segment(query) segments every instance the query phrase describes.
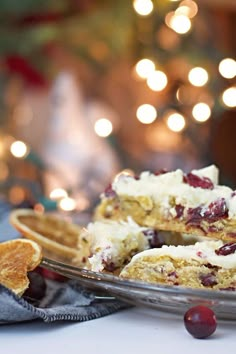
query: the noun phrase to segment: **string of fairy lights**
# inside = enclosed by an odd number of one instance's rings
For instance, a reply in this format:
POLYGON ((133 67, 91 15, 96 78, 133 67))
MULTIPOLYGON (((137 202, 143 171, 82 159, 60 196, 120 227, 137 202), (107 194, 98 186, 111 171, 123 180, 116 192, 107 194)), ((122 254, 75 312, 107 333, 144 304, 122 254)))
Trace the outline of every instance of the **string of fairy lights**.
MULTIPOLYGON (((160 93, 167 89, 171 79, 168 78, 168 74, 152 58, 144 57, 139 59, 131 70, 139 80, 143 80, 144 84, 153 92, 160 93)), ((179 36, 185 35, 191 31, 195 17, 198 13, 198 4, 193 0, 168 0, 177 4, 175 11, 168 12, 165 17, 165 26, 173 31, 179 36)), ((218 74, 227 81, 227 87, 220 93, 219 102, 225 109, 230 109, 236 107, 236 86, 232 85, 231 80, 235 78, 236 74, 236 61, 232 58, 226 57, 221 59, 218 65, 218 74)), ((83 210, 87 208, 89 201, 84 197, 76 200, 68 194, 66 190, 59 186, 50 191, 47 197, 51 200, 56 201, 58 208, 64 211, 70 212, 74 210, 83 210)), ((0 158, 3 154, 6 145, 11 155, 17 159, 26 159, 30 152, 30 147, 24 142, 10 137, 10 144, 8 139, 2 139, 0 146, 0 158), (6 142, 4 148, 4 141, 6 142)), ((181 133, 186 127, 188 123, 187 118, 183 113, 176 110, 168 109, 165 114, 165 121, 167 129, 176 133, 181 133)), ((196 88, 202 88, 208 84, 211 78, 207 69, 201 66, 193 66, 188 71, 186 77, 186 82, 196 88)), ((147 125, 154 123, 159 116, 158 108, 148 102, 144 102, 136 108, 136 118, 139 123, 147 125)), ((191 113, 193 120, 197 123, 202 124, 211 118, 212 112, 212 104, 205 100, 198 100, 192 104, 191 113)), ((113 127, 112 120, 107 117, 98 117, 94 124, 94 130, 97 135, 102 138, 108 138, 113 132, 113 127)), ((137 16, 146 17, 150 16, 155 9, 154 4, 152 0, 133 0, 133 9, 137 16)), ((12 187, 8 196, 11 203, 16 204, 25 198, 21 187, 12 187)), ((7 165, 1 158, 0 165, 0 183, 6 180, 9 174, 7 165)), ((176 89, 176 98, 181 104, 183 94, 184 86, 176 89)), ((35 208, 43 209, 45 206, 37 204, 35 208)))

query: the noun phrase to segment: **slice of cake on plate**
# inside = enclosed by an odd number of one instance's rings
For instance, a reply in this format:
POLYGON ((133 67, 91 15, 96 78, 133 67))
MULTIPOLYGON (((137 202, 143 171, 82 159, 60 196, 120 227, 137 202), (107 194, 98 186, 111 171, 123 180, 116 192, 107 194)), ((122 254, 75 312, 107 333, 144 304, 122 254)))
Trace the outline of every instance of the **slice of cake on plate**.
POLYGON ((128 220, 119 222, 106 220, 104 221, 98 221, 89 223, 85 231, 87 240, 89 238, 90 246, 90 250, 91 254, 88 260, 91 266, 91 270, 100 272, 102 271, 113 272, 117 272, 127 264, 135 254, 149 248, 149 237, 151 234, 150 229, 137 225, 130 217, 128 220))
POLYGON ((95 215, 96 219, 102 218, 113 219, 125 219, 130 215, 136 223, 142 226, 188 234, 193 234, 228 241, 236 240, 236 192, 229 187, 218 184, 218 169, 213 165, 199 170, 194 170, 186 175, 181 169, 171 172, 162 172, 154 174, 149 172, 142 172, 139 177, 134 177, 120 174, 102 195, 100 205, 97 207, 95 215))
POLYGON ((169 285, 177 285, 194 288, 201 288, 223 290, 236 290, 236 243, 223 244, 221 240, 213 241, 208 241, 198 242, 194 245, 182 246, 164 246, 158 249, 152 249, 144 251, 134 256, 129 264, 120 272, 120 277, 125 278, 145 281, 145 282, 169 285))

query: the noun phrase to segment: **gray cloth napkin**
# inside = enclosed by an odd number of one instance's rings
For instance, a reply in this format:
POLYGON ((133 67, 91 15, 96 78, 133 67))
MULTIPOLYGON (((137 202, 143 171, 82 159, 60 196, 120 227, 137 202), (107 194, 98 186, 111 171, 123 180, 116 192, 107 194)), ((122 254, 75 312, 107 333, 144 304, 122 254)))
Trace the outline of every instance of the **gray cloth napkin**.
POLYGON ((45 322, 64 321, 76 321, 80 322, 90 320, 108 315, 117 311, 128 307, 129 306, 111 297, 96 296, 94 293, 87 291, 74 281, 70 281, 66 283, 59 283, 51 280, 47 282, 47 292, 45 296, 36 307, 31 304, 23 298, 16 295, 10 290, 2 285, 0 285, 0 324, 13 323, 40 319, 45 322))
MULTIPOLYGON (((0 324, 12 323, 40 319, 46 322, 61 321, 87 321, 107 315, 130 306, 107 295, 103 296, 99 296, 92 292, 86 290, 77 282, 73 280, 66 282, 59 282, 50 280, 46 280, 47 286, 46 294, 36 307, 23 298, 16 295, 12 291, 0 284, 0 324)), ((9 224, 8 220, 10 208, 5 202, 0 201, 0 233, 1 237, 0 242, 15 238, 19 236, 17 232, 9 224)))

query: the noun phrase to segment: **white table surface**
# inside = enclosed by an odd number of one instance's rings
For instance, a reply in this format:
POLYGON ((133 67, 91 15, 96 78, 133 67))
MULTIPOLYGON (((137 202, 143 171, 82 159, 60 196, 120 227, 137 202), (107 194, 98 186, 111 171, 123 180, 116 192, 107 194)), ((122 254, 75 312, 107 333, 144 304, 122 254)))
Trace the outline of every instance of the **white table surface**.
POLYGON ((183 316, 163 313, 156 310, 141 308, 130 308, 102 318, 80 323, 70 322, 48 324, 41 322, 35 322, 7 325, 0 326, 0 352, 4 354, 45 354, 57 353, 84 354, 133 354, 147 354, 151 353, 166 354, 194 354, 199 353, 203 354, 234 353, 236 345, 236 322, 227 322, 219 321, 216 333, 207 339, 195 339, 186 331, 181 317, 183 316))

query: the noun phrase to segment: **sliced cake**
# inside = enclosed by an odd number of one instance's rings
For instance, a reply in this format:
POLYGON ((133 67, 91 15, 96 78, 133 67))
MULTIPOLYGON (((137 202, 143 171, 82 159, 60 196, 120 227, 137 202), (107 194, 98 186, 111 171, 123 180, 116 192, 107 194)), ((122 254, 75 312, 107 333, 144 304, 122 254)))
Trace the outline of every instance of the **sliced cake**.
POLYGON ((202 288, 224 290, 236 290, 236 243, 223 244, 221 240, 213 241, 208 241, 198 242, 194 245, 182 246, 164 246, 158 249, 152 249, 144 251, 134 256, 129 264, 120 272, 120 277, 124 278, 140 280, 151 283, 156 283, 160 284, 182 286, 194 288, 202 288))
POLYGON ((155 228, 159 230, 165 230, 208 237, 228 241, 232 241, 236 239, 236 192, 229 187, 218 184, 218 168, 213 165, 199 170, 194 170, 186 175, 181 169, 171 172, 167 172, 163 171, 155 174, 148 172, 144 172, 138 177, 134 177, 120 174, 101 196, 101 204, 97 207, 95 215, 96 219, 104 218, 111 219, 125 219, 130 215, 135 222, 141 226, 155 228))

